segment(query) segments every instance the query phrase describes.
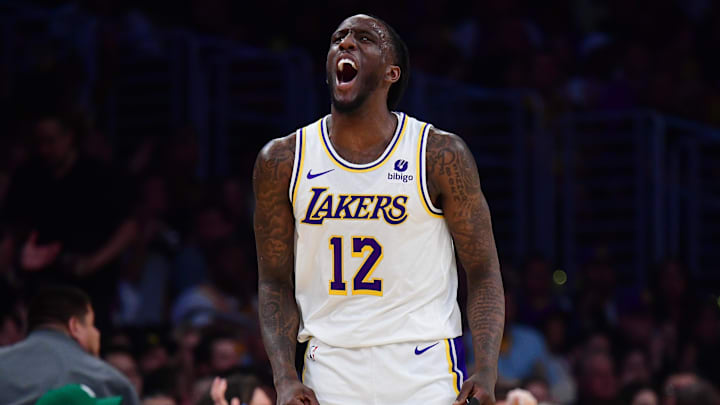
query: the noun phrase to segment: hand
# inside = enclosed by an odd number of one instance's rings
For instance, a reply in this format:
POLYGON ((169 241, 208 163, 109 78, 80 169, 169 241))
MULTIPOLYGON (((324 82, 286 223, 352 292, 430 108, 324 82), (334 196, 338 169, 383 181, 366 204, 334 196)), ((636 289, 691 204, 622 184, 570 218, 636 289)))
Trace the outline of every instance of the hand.
POLYGON ((479 405, 495 405, 495 396, 492 387, 493 384, 489 384, 479 374, 472 374, 463 384, 460 392, 453 405, 466 405, 468 398, 476 398, 479 405))
POLYGON ((45 245, 40 245, 36 244, 37 238, 37 231, 33 231, 23 247, 21 253, 21 267, 27 271, 36 271, 44 269, 51 264, 57 257, 61 249, 61 244, 57 242, 45 245))
MULTIPOLYGON (((215 405, 228 405, 225 395, 227 387, 227 380, 219 377, 215 377, 212 383, 210 391, 210 395, 215 405)), ((240 402, 238 398, 232 398, 230 405, 240 405, 240 402)))
POLYGON ((74 275, 79 277, 83 277, 92 273, 97 269, 92 259, 85 256, 81 256, 75 258, 71 266, 71 271, 74 275))
POLYGON ((320 405, 313 391, 295 378, 288 378, 276 385, 277 395, 277 405, 320 405))
POLYGON ((537 401, 534 397, 529 391, 522 389, 517 388, 510 391, 507 396, 507 405, 538 405, 537 401))

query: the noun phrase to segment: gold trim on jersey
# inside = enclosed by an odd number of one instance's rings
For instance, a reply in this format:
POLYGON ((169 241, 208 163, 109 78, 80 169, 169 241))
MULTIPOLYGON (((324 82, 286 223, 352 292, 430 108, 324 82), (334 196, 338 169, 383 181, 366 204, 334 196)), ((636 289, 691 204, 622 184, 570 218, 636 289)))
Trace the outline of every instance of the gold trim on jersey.
MULTIPOLYGON (((417 169, 417 180, 416 182, 420 199, 425 210, 430 216, 437 218, 443 218, 445 217, 432 211, 426 198, 425 190, 426 188, 426 161, 423 154, 423 147, 425 135, 425 131, 428 130, 429 123, 424 123, 422 127, 418 138, 417 169)), ((427 198, 430 198, 429 192, 427 198)))
POLYGON ((299 140, 300 148, 299 155, 298 170, 295 176, 293 187, 293 196, 291 202, 294 210, 297 197, 297 193, 299 188, 299 184, 302 177, 303 166, 306 154, 306 145, 307 141, 305 136, 306 129, 302 128, 299 132, 299 140))
POLYGON ((400 113, 398 116, 398 124, 400 127, 396 132, 391 140, 391 148, 388 153, 387 149, 382 153, 385 155, 379 162, 371 163, 368 167, 354 168, 349 166, 342 161, 340 156, 334 156, 338 151, 331 150, 332 146, 330 142, 329 132, 326 127, 327 117, 322 118, 318 129, 318 133, 322 145, 327 155, 337 166, 346 171, 353 172, 368 172, 377 169, 390 159, 400 143, 407 127, 408 117, 405 113, 400 113))
POLYGON ((444 341, 446 348, 446 356, 448 363, 448 370, 453 377, 453 388, 457 396, 459 394, 458 385, 458 375, 454 369, 454 364, 451 355, 451 351, 449 339, 445 339, 444 341))

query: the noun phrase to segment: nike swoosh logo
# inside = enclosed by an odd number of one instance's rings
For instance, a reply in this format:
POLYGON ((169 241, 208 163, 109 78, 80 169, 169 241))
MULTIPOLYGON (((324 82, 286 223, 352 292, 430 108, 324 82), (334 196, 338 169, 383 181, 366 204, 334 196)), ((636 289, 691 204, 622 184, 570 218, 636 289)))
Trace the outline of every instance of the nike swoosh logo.
POLYGON ((308 179, 312 179, 328 173, 334 170, 336 169, 331 169, 321 173, 313 174, 311 172, 312 169, 311 168, 308 172, 307 177, 308 179))
POLYGON ((423 349, 419 350, 417 346, 416 345, 415 351, 415 355, 420 355, 422 354, 433 347, 439 344, 439 342, 436 343, 427 347, 423 349))

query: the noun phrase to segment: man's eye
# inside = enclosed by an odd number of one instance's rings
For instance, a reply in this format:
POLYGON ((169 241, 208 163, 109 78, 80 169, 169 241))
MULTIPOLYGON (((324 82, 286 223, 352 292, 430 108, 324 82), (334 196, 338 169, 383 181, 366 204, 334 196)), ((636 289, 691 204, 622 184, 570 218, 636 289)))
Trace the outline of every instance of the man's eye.
POLYGON ((361 40, 364 41, 368 41, 371 39, 367 36, 361 36, 361 40))

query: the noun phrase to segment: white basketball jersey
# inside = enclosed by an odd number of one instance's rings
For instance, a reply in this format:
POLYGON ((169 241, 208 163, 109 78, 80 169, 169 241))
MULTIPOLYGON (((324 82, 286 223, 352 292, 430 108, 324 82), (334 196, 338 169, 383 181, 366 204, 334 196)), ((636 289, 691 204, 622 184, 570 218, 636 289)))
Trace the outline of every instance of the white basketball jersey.
POLYGON ((334 346, 350 348, 414 341, 447 339, 461 335, 460 312, 456 301, 457 277, 453 242, 441 211, 433 206, 426 187, 425 150, 430 125, 396 112, 398 120, 396 132, 382 155, 369 164, 354 164, 343 159, 333 148, 327 128, 328 116, 297 131, 295 159, 289 193, 295 217, 295 293, 301 316, 298 340, 303 342, 313 337, 334 346))

